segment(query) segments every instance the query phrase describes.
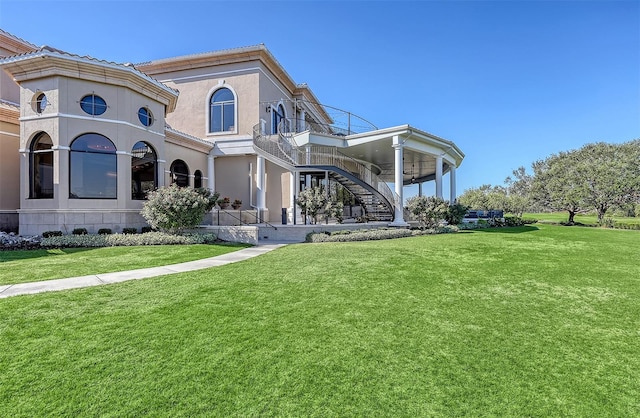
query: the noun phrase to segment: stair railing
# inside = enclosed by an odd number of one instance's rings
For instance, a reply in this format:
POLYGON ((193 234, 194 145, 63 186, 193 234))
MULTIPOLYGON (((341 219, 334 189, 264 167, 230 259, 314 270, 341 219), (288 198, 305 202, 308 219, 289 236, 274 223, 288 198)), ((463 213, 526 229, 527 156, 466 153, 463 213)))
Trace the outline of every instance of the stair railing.
POLYGON ((338 151, 336 147, 312 145, 309 152, 296 146, 292 132, 280 132, 275 141, 261 133, 260 123, 254 126, 254 143, 256 147, 274 157, 288 164, 299 165, 325 165, 334 166, 350 173, 362 181, 370 185, 382 195, 393 208, 399 201, 397 194, 390 189, 387 183, 383 181, 365 165, 351 157, 338 151))

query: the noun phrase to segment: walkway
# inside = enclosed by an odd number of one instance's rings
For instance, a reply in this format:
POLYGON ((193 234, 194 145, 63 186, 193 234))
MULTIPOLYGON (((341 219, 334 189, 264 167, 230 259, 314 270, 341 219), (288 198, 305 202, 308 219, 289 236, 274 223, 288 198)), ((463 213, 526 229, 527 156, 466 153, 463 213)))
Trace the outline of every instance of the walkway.
POLYGON ((287 244, 284 243, 262 244, 214 257, 176 264, 149 268, 69 278, 8 285, 0 285, 0 299, 12 296, 87 287, 140 279, 158 276, 185 272, 223 265, 245 260, 271 251, 287 244))

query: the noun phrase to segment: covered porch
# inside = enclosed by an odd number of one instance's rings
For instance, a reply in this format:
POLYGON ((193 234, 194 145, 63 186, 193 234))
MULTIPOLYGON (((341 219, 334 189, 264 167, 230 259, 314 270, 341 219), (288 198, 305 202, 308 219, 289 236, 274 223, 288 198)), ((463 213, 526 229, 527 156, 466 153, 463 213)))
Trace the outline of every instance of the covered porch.
POLYGON ((454 204, 456 197, 456 170, 462 162, 465 154, 452 142, 408 125, 403 125, 397 127, 378 129, 362 133, 347 135, 336 135, 314 132, 310 130, 292 135, 290 139, 296 146, 312 153, 315 146, 323 146, 336 147, 339 152, 363 165, 382 182, 392 185, 393 195, 394 218, 390 226, 407 226, 403 208, 405 187, 417 184, 419 196, 423 194, 423 185, 428 182, 435 182, 435 196, 443 198, 443 176, 449 175, 449 201, 454 204))

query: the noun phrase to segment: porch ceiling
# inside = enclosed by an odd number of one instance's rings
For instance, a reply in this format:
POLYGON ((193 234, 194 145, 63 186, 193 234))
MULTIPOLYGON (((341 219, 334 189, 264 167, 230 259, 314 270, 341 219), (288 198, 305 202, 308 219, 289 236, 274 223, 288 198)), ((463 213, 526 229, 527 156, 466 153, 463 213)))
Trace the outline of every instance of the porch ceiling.
MULTIPOLYGON (((411 184, 414 177, 416 183, 435 179, 436 157, 441 154, 444 162, 443 173, 448 172, 451 165, 456 167, 460 165, 464 157, 462 151, 452 142, 406 125, 398 127, 351 135, 344 137, 344 147, 339 151, 355 159, 371 163, 380 169, 379 177, 385 182, 394 182, 395 163, 395 151, 393 147, 393 136, 398 136, 399 142, 404 144, 403 153, 404 159, 403 163, 404 183, 411 184)), ((315 142, 311 136, 310 142, 315 142)))

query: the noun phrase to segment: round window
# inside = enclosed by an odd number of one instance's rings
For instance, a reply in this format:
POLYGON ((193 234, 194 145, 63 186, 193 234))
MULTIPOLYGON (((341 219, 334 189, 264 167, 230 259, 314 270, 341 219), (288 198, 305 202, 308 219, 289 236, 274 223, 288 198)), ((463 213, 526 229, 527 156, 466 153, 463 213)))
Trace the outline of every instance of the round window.
POLYGON ((45 94, 44 93, 40 93, 36 98, 35 105, 35 109, 37 113, 43 113, 47 105, 47 98, 45 94))
POLYGON ((106 112, 107 106, 105 100, 99 96, 94 94, 90 94, 83 97, 80 102, 80 106, 85 113, 92 115, 101 115, 106 112))
POLYGON ((153 123, 153 116, 151 112, 147 108, 143 107, 141 107, 138 112, 138 117, 141 123, 145 126, 151 126, 153 123))

